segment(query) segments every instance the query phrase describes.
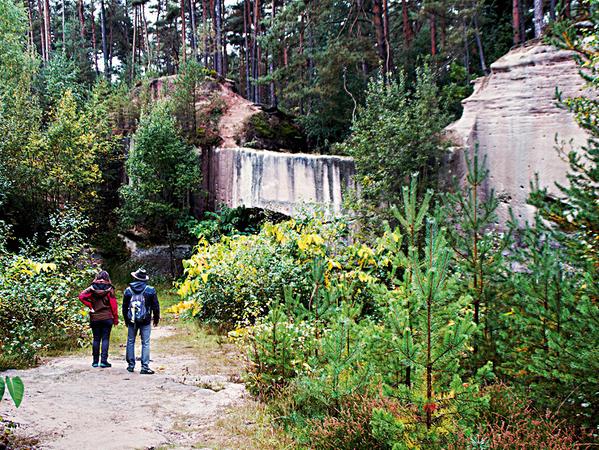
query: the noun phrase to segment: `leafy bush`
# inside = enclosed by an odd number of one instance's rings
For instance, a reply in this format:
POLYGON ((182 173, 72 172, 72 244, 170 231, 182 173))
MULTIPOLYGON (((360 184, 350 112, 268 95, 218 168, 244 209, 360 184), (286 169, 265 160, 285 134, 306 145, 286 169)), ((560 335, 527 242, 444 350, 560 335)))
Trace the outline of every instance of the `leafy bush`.
POLYGON ((129 183, 120 189, 123 204, 119 214, 124 227, 141 226, 146 228, 152 238, 158 241, 167 239, 171 244, 176 224, 191 213, 190 193, 200 185, 200 174, 198 157, 193 148, 183 141, 177 129, 175 119, 172 115, 172 106, 166 101, 158 101, 151 110, 142 116, 138 130, 135 136, 135 144, 130 153, 126 165, 129 183))
POLYGON ((258 234, 245 236, 223 237, 216 243, 211 245, 203 238, 198 245, 196 252, 190 260, 184 262, 186 278, 179 290, 180 295, 187 301, 195 317, 227 326, 254 324, 255 319, 266 314, 271 303, 281 302, 283 298, 283 286, 289 286, 296 291, 305 292, 308 288, 306 273, 306 265, 313 251, 318 251, 324 242, 320 236, 316 242, 309 241, 311 236, 317 236, 310 232, 315 226, 311 223, 305 226, 295 221, 289 221, 278 225, 266 224, 258 234))
POLYGON ((0 254, 0 368, 26 366, 34 363, 40 351, 80 344, 86 332, 86 321, 77 298, 78 289, 92 276, 93 266, 85 247, 83 229, 88 222, 78 213, 68 209, 51 218, 52 231, 47 235, 48 243, 47 248, 39 249, 31 245, 18 254, 4 252, 0 254))
POLYGON ((418 171, 425 176, 419 181, 424 184, 435 175, 446 146, 441 139, 441 132, 450 120, 442 111, 439 100, 440 94, 432 72, 428 65, 417 70, 417 79, 413 90, 405 73, 400 73, 398 80, 379 78, 369 83, 365 106, 359 110, 357 117, 352 126, 352 133, 350 138, 338 148, 354 157, 364 197, 376 204, 390 205, 400 199, 402 187, 411 174, 418 171))

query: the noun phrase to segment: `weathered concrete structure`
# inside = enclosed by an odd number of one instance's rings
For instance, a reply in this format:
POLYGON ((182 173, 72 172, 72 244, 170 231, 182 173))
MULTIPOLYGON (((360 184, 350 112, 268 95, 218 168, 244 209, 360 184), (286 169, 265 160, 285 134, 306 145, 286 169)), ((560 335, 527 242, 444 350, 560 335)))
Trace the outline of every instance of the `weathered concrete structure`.
POLYGON ((531 220, 534 208, 526 204, 530 189, 530 182, 538 172, 540 184, 555 192, 555 182, 565 183, 568 166, 556 152, 556 140, 580 148, 586 141, 587 135, 576 123, 572 114, 557 104, 556 87, 560 90, 564 98, 581 95, 584 83, 570 52, 539 44, 532 44, 511 51, 491 65, 492 74, 476 80, 474 93, 463 101, 464 110, 462 118, 447 128, 448 136, 459 146, 454 150, 449 167, 451 171, 459 177, 463 177, 465 170, 463 149, 472 151, 477 144, 481 155, 486 155, 490 176, 486 192, 494 189, 500 200, 499 215, 500 223, 505 223, 509 216, 510 206, 519 220, 531 220))
POLYGON ((244 206, 261 208, 292 216, 306 210, 321 209, 331 214, 338 214, 342 209, 346 193, 356 187, 353 180, 355 169, 353 159, 345 157, 325 155, 293 154, 243 148, 218 148, 207 153, 204 161, 205 187, 209 193, 209 206, 224 204, 230 207, 244 206))

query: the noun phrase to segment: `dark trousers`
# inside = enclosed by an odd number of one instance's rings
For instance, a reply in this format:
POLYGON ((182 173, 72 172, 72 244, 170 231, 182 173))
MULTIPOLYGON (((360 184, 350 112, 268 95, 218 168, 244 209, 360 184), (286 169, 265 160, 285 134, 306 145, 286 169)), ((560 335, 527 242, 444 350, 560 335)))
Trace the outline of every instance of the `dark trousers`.
POLYGON ((100 357, 100 344, 101 346, 101 363, 107 363, 108 356, 110 335, 114 320, 110 319, 105 320, 91 321, 90 324, 92 330, 93 336, 92 355, 93 353, 93 363, 98 364, 100 357))

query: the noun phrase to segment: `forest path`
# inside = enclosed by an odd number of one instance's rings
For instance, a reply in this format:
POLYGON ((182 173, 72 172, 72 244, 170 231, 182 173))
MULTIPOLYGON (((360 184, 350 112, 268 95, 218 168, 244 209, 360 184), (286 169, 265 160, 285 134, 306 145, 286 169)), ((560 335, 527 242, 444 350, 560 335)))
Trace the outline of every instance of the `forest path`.
POLYGON ((249 117, 260 111, 260 108, 254 104, 233 91, 229 87, 221 86, 222 92, 221 97, 226 103, 226 110, 220 119, 219 124, 219 134, 223 140, 220 146, 223 148, 232 148, 239 147, 235 139, 238 134, 242 131, 245 120, 249 117))
MULTIPOLYGON (((32 437, 40 442, 34 448, 47 449, 82 449, 239 448, 238 438, 223 436, 217 422, 227 415, 231 409, 241 408, 248 399, 244 386, 238 382, 242 364, 238 350, 222 337, 206 334, 193 324, 176 322, 152 329, 151 366, 157 373, 153 375, 140 375, 139 361, 134 373, 127 372, 124 359, 125 329, 122 325, 113 330, 111 342, 111 360, 113 367, 108 369, 92 368, 90 350, 83 354, 51 358, 35 369, 7 371, 4 375, 20 376, 25 384, 25 399, 19 409, 7 401, 0 403, 0 417, 18 424, 16 435, 32 437)), ((139 339, 135 355, 139 354, 139 339)))

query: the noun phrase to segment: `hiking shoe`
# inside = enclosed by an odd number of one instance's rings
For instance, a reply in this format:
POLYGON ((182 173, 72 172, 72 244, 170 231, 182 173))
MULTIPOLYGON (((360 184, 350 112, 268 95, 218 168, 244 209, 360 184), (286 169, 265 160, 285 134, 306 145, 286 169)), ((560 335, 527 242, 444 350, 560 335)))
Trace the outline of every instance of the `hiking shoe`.
POLYGON ((153 374, 156 373, 152 370, 148 368, 143 368, 140 372, 140 374, 153 374))
POLYGON ((132 373, 133 371, 134 373, 134 367, 127 367, 127 371, 132 373))
POLYGON ((112 364, 111 364, 107 362, 104 362, 100 364, 100 367, 103 368, 108 368, 112 367, 112 364))
POLYGON ((98 363, 92 363, 92 367, 97 368, 98 367, 98 363))

